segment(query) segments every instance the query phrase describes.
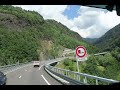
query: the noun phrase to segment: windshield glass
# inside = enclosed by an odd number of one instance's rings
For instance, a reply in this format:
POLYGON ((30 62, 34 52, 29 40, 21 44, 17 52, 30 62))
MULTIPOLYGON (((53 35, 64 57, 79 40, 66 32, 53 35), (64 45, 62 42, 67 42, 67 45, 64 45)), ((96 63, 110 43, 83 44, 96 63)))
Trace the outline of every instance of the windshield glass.
POLYGON ((115 7, 104 5, 90 5, 86 6, 80 5, 0 5, 0 70, 7 74, 8 79, 7 84, 11 84, 18 85, 16 84, 25 85, 31 85, 29 84, 36 85, 61 85, 61 83, 55 80, 51 75, 55 77, 56 76, 66 80, 66 83, 69 84, 73 83, 76 84, 76 79, 79 83, 94 85, 108 85, 120 81, 120 22, 120 16, 118 16, 116 10, 119 7, 115 7), (69 80, 65 78, 65 76, 69 78, 69 80), (38 65, 38 68, 33 67, 38 65), (11 78, 10 76, 16 76, 11 78), (103 8, 100 7, 105 7, 103 8))

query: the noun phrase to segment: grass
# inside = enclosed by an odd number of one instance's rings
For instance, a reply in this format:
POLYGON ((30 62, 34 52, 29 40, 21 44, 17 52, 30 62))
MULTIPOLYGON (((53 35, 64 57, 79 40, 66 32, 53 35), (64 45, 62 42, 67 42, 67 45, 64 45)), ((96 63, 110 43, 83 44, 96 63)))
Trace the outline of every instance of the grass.
POLYGON ((65 65, 62 63, 65 61, 60 61, 55 67, 64 69, 65 65))
MULTIPOLYGON (((62 68, 62 69, 71 70, 69 69, 70 66, 66 66, 64 65, 64 60, 61 61, 56 65, 57 68, 62 68)), ((70 78, 76 79, 75 80, 80 80, 80 81, 84 82, 85 77, 84 76, 80 76, 80 79, 78 77, 77 75, 75 77, 74 74, 72 73, 69 74, 70 78)), ((87 78, 87 83, 90 83, 90 85, 95 85, 96 84, 96 80, 91 78, 87 78)), ((86 66, 86 62, 81 62, 81 63, 79 63, 79 68, 81 73, 82 73, 83 70, 83 66, 86 66), (81 63, 82 63, 82 64, 81 63)), ((72 65, 74 68, 73 68, 73 71, 77 72, 77 66, 76 66, 76 62, 72 61, 72 65)), ((99 85, 108 85, 107 83, 104 82, 98 81, 98 83, 99 85)), ((102 66, 97 66, 99 70, 100 69, 101 71, 104 71, 106 69, 103 67, 102 66)), ((68 74, 65 72, 64 75, 68 74)))
POLYGON ((105 67, 101 66, 97 66, 99 70, 104 71, 105 71, 105 67))

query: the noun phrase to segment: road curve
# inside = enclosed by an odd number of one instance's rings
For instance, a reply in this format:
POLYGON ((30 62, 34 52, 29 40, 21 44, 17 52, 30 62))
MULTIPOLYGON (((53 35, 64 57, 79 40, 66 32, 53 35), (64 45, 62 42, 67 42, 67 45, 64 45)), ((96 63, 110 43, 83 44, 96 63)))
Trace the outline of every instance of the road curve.
POLYGON ((6 85, 62 85, 62 84, 48 74, 44 69, 43 65, 47 62, 49 61, 41 61, 40 66, 41 67, 33 67, 33 64, 25 65, 27 66, 21 67, 21 68, 14 71, 10 72, 6 74, 7 78, 7 82, 6 85))

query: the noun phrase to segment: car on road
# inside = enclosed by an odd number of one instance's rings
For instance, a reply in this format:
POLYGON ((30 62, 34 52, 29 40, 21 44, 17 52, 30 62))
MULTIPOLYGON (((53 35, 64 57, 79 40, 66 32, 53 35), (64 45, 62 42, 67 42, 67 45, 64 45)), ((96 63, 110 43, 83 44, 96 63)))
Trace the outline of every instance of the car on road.
POLYGON ((0 85, 6 85, 7 78, 5 74, 4 73, 0 71, 0 85))
POLYGON ((40 65, 40 61, 35 61, 34 60, 33 65, 35 68, 36 66, 39 67, 40 65))

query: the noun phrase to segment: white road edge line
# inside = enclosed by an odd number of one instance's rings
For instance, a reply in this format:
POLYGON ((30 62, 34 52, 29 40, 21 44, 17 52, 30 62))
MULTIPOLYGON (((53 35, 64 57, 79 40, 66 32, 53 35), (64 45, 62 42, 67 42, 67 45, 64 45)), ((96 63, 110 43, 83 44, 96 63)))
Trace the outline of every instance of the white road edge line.
POLYGON ((40 70, 43 65, 38 69, 40 70))
POLYGON ((45 68, 45 69, 47 72, 58 80, 64 83, 68 84, 71 83, 67 81, 53 74, 45 68))
POLYGON ((45 78, 43 75, 41 75, 42 77, 48 85, 51 85, 45 78))
POLYGON ((20 79, 22 76, 19 76, 20 79))

